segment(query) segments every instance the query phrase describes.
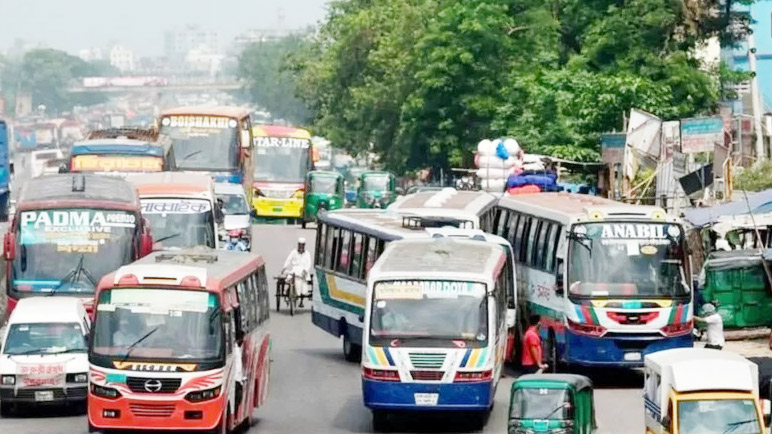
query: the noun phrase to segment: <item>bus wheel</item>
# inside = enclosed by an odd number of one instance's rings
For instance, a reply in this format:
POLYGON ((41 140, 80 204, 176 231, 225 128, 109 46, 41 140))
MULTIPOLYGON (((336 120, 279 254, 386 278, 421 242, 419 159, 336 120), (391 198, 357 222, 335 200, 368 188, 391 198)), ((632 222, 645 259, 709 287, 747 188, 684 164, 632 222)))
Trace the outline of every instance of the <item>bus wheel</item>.
POLYGON ((491 410, 479 411, 475 413, 471 419, 474 429, 479 430, 483 430, 487 424, 490 416, 491 410))
POLYGON ((352 363, 356 362, 357 363, 361 362, 362 349, 361 345, 355 344, 349 339, 347 331, 344 331, 343 336, 343 351, 345 360, 352 363))
POLYGON ((389 414, 385 411, 381 410, 373 410, 372 414, 373 426, 373 430, 376 432, 389 432, 390 428, 389 414))
POLYGON ((7 417, 12 416, 13 412, 13 404, 0 402, 0 416, 3 417, 7 417))

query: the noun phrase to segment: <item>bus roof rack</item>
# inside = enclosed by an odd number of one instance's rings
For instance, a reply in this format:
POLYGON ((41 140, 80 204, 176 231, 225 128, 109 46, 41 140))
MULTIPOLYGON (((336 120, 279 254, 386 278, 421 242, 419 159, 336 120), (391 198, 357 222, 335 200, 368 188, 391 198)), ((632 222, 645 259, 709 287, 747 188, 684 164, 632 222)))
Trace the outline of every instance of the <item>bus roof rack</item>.
POLYGON ((114 139, 123 138, 135 140, 156 141, 158 138, 158 132, 151 129, 147 129, 131 127, 121 127, 119 128, 110 128, 91 131, 87 136, 87 140, 100 139, 114 139))
POLYGON ((187 263, 205 262, 211 264, 217 262, 218 258, 216 254, 192 254, 170 253, 158 254, 155 259, 156 263, 164 262, 187 263))
POLYGON ((410 216, 403 216, 402 223, 402 227, 406 229, 421 230, 428 228, 440 228, 448 226, 452 226, 458 228, 466 228, 468 225, 470 229, 473 228, 473 222, 465 219, 461 219, 454 217, 429 216, 408 215, 410 216))

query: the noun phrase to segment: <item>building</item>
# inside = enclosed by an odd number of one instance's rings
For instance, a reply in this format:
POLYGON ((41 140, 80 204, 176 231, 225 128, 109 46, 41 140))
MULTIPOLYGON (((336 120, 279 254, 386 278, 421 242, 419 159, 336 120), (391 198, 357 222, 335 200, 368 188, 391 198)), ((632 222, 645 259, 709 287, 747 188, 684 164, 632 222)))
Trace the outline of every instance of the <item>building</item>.
MULTIPOLYGON (((754 42, 756 50, 756 72, 758 81, 762 112, 766 113, 772 111, 772 2, 754 2, 752 5, 742 7, 750 10, 754 42)), ((749 53, 748 41, 740 43, 736 48, 723 48, 722 53, 723 60, 733 69, 745 71, 750 70, 748 57, 749 53)), ((738 86, 741 100, 735 103, 734 112, 750 114, 751 110, 750 93, 750 85, 738 86)))
POLYGON ((103 50, 99 48, 91 47, 93 48, 88 48, 82 49, 78 51, 78 57, 87 62, 99 60, 103 60, 104 58, 103 50))
POLYGON ((189 71, 193 71, 201 73, 206 73, 213 77, 218 75, 222 69, 223 55, 213 51, 206 46, 199 46, 188 51, 187 55, 185 57, 185 63, 189 71))
POLYGON ((188 55, 191 50, 204 50, 213 53, 220 53, 220 44, 219 35, 215 32, 205 30, 199 26, 195 25, 189 25, 180 30, 169 31, 165 33, 165 56, 172 64, 180 66, 184 64, 188 55))
POLYGON ((130 72, 135 70, 135 58, 133 50, 118 45, 111 47, 110 54, 110 64, 118 69, 122 72, 130 72))

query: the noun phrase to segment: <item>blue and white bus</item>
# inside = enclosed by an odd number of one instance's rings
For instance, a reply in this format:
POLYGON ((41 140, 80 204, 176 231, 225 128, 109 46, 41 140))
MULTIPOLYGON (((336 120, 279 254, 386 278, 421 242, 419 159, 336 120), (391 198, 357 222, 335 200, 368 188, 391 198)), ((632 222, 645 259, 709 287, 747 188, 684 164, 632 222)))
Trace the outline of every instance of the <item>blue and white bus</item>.
POLYGON ((370 271, 366 297, 362 370, 363 403, 373 411, 375 430, 381 430, 387 425, 388 412, 410 410, 451 411, 475 411, 483 424, 493 404, 496 387, 504 364, 507 341, 507 294, 513 282, 507 276, 507 253, 501 245, 477 241, 435 238, 396 241, 390 244, 370 271))
MULTIPOLYGON (((365 303, 366 281, 369 270, 389 243, 396 240, 435 237, 470 238, 500 244, 506 251, 509 258, 506 265, 508 278, 514 284, 507 286, 512 288, 516 285, 512 249, 507 240, 477 229, 467 229, 464 222, 469 221, 467 216, 454 221, 444 220, 442 227, 437 227, 437 219, 413 215, 403 215, 389 211, 348 209, 319 213, 315 253, 315 272, 318 288, 313 292, 312 319, 314 324, 336 337, 342 337, 344 357, 354 363, 360 361, 365 303), (454 223, 462 228, 453 227, 454 223)), ((509 339, 511 346, 515 341, 517 291, 512 289, 508 297, 507 323, 510 328, 509 339)), ((507 358, 514 354, 514 347, 507 350, 507 358)))
POLYGON ((692 347, 692 312, 691 265, 682 222, 658 207, 630 205, 592 196, 563 193, 536 193, 506 196, 499 200, 493 232, 509 240, 514 249, 519 291, 519 316, 522 320, 532 314, 541 315, 545 359, 551 370, 563 365, 642 367, 645 354, 671 348, 692 347))

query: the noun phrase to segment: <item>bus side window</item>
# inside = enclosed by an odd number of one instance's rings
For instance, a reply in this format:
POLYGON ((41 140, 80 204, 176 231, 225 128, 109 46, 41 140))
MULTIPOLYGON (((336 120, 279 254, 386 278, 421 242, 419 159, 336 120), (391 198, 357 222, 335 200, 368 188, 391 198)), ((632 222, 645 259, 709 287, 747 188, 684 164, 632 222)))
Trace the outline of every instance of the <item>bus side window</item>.
POLYGON ((266 321, 269 317, 270 311, 268 285, 265 268, 266 267, 262 266, 259 272, 258 279, 258 290, 262 297, 261 308, 261 321, 266 321))
POLYGON ((340 244, 336 270, 340 273, 348 275, 351 262, 351 233, 349 230, 341 229, 340 240, 340 244))
POLYGON ((508 280, 506 276, 507 272, 505 267, 503 267, 501 272, 498 277, 495 286, 496 312, 496 321, 497 331, 501 329, 502 325, 505 320, 506 314, 506 310, 508 305, 507 298, 507 292, 506 285, 508 280))
POLYGON ((330 270, 334 270, 335 262, 338 250, 338 239, 340 230, 338 228, 330 227, 327 230, 326 251, 324 261, 324 268, 330 270))
POLYGON ((235 325, 232 317, 231 313, 224 313, 223 318, 224 331, 225 343, 226 355, 230 355, 232 353, 233 337, 235 325))
POLYGON ((548 272, 554 272, 554 265, 555 253, 557 249, 557 241, 555 235, 556 232, 559 232, 559 225, 554 223, 550 225, 548 233, 545 235, 546 239, 544 257, 544 269, 548 272))
POLYGON ((355 279, 363 279, 364 274, 363 269, 364 248, 363 235, 360 233, 354 233, 353 236, 352 257, 352 261, 351 274, 355 279))
POLYGON ((522 261, 526 264, 532 266, 534 262, 533 262, 535 247, 536 247, 537 237, 538 230, 541 224, 539 220, 535 218, 531 218, 526 246, 526 254, 522 261))
POLYGON ((504 232, 507 227, 507 220, 510 214, 506 209, 502 208, 496 208, 495 233, 498 237, 499 236, 505 237, 504 232))
POLYGON ((377 258, 378 239, 371 237, 367 237, 367 249, 365 269, 365 279, 369 271, 374 264, 377 258))
POLYGON ((518 228, 518 221, 524 217, 519 214, 512 213, 509 220, 509 226, 507 231, 502 237, 510 241, 514 240, 517 228, 518 228))
POLYGON ((325 255, 325 247, 326 237, 327 225, 323 224, 320 224, 317 232, 315 254, 315 265, 322 266, 325 255))
POLYGON ((245 281, 237 283, 236 287, 238 296, 239 306, 234 309, 234 316, 236 320, 237 331, 236 336, 239 336, 248 333, 250 329, 249 316, 249 303, 245 281))
POLYGON ((546 269, 546 259, 547 243, 548 235, 553 225, 549 222, 545 221, 540 225, 540 229, 538 235, 538 244, 536 249, 534 262, 536 268, 546 269))
POLYGON ((249 319, 251 326, 251 330, 254 330, 260 322, 258 310, 259 310, 259 296, 256 283, 256 274, 253 273, 249 275, 245 282, 249 304, 249 319))
POLYGON ((530 225, 532 218, 526 215, 522 215, 518 222, 517 231, 515 253, 519 263, 525 263, 525 256, 527 241, 527 236, 530 225))

